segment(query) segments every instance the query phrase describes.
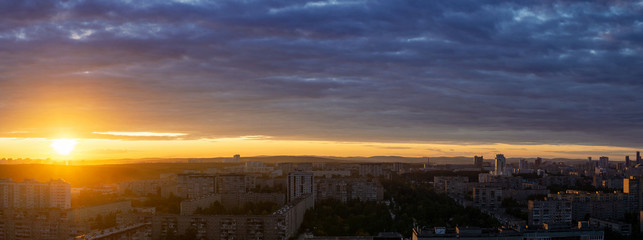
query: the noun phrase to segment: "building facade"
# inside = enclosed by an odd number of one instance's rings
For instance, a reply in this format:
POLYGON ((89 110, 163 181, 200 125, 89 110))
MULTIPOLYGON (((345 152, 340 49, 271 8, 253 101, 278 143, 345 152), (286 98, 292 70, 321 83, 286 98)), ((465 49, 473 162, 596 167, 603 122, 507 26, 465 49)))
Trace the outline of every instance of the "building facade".
POLYGON ((500 208, 503 199, 502 188, 497 186, 488 186, 481 184, 473 188, 473 206, 477 208, 487 209, 492 210, 500 208))
POLYGON ((278 210, 268 215, 155 215, 152 219, 152 239, 166 239, 181 236, 184 238, 197 239, 220 239, 224 240, 243 239, 272 240, 277 240, 288 239, 296 236, 299 227, 303 221, 306 210, 313 207, 314 200, 311 194, 301 197, 278 210))
POLYGON ((638 177, 633 176, 624 179, 623 186, 623 192, 628 195, 628 211, 633 213, 639 212, 643 210, 643 177, 638 177))
POLYGON ((362 176, 367 176, 378 177, 383 175, 382 164, 376 163, 364 163, 359 165, 359 175, 362 176))
POLYGON ((43 208, 50 208, 67 209, 71 208, 71 187, 69 183, 67 183, 60 179, 47 182, 41 182, 31 179, 26 179, 22 182, 14 182, 9 179, 2 179, 0 182, 0 208, 38 209, 43 208))
POLYGON ((383 200, 383 186, 376 180, 371 180, 363 178, 321 178, 319 179, 315 178, 316 201, 328 199, 336 199, 342 202, 346 202, 353 199, 363 201, 378 201, 383 200))
POLYGON ((504 155, 502 154, 497 154, 495 159, 494 174, 494 175, 501 176, 506 174, 506 159, 504 155))
POLYGON ((528 204, 528 225, 535 227, 541 226, 544 224, 560 224, 571 225, 572 221, 572 204, 570 201, 562 200, 549 200, 545 201, 541 200, 532 201, 530 200, 528 204))
POLYGON ((312 194, 314 199, 315 190, 314 189, 314 176, 312 172, 303 172, 297 171, 299 172, 293 172, 288 174, 287 185, 287 201, 290 202, 309 194, 312 194))

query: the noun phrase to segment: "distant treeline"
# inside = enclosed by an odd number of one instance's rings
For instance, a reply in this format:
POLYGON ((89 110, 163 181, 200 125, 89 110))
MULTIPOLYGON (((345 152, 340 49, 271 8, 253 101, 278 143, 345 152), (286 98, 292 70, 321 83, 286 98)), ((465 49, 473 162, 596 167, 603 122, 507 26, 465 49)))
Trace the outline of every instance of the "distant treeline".
POLYGON ((161 173, 180 173, 187 169, 203 169, 226 166, 230 164, 216 163, 195 164, 187 163, 146 163, 144 164, 95 165, 87 165, 83 166, 71 165, 26 164, 10 165, 0 165, 0 177, 5 178, 10 178, 14 181, 20 182, 24 179, 35 179, 39 181, 47 181, 60 178, 70 183, 74 187, 83 187, 96 186, 102 184, 109 184, 127 181, 159 178, 161 173))

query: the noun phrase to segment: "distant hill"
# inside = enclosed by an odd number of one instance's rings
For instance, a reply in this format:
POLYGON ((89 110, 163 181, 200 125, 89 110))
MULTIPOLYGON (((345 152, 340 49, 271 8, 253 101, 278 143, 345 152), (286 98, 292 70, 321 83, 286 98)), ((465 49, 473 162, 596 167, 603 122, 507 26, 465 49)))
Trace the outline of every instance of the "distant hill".
MULTIPOLYGON (((291 162, 295 163, 302 162, 336 162, 334 163, 351 162, 355 163, 364 162, 374 162, 379 163, 392 162, 415 163, 423 164, 427 162, 427 157, 412 157, 390 156, 376 156, 364 157, 360 156, 350 157, 322 156, 259 156, 245 157, 241 156, 241 162, 259 161, 272 164, 283 162, 291 162)), ((186 163, 190 162, 197 163, 221 163, 225 160, 231 157, 215 157, 213 158, 155 158, 133 159, 117 159, 90 161, 77 161, 72 163, 76 165, 94 165, 117 164, 152 163, 186 163)), ((438 157, 429 157, 431 165, 458 164, 472 164, 473 157, 458 156, 456 157, 446 157, 440 156, 438 157)), ((543 162, 555 162, 578 163, 588 161, 584 159, 577 159, 557 158, 551 159, 543 158, 543 162)), ((520 159, 525 159, 532 163, 536 158, 509 158, 506 160, 510 163, 519 162, 520 159)), ((485 162, 493 162, 495 158, 484 158, 485 162)))
MULTIPOLYGON (((82 161, 76 161, 71 163, 75 165, 98 165, 121 164, 151 163, 187 163, 191 162, 196 163, 223 163, 226 159, 230 159, 232 157, 216 157, 214 158, 153 158, 131 159, 114 159, 104 160, 82 161)), ((346 161, 332 157, 308 156, 254 156, 252 157, 241 157, 241 162, 246 162, 259 161, 267 163, 292 162, 343 162, 346 161)))
POLYGON ((260 161, 266 163, 294 162, 345 162, 347 161, 334 157, 329 157, 307 156, 258 156, 254 157, 241 157, 242 162, 255 161, 260 161))

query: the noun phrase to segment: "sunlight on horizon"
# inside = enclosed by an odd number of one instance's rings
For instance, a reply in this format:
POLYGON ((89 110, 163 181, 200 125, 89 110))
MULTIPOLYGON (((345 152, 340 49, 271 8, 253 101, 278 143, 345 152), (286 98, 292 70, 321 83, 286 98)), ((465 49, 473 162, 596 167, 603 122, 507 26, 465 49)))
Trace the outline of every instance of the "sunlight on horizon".
POLYGON ((77 145, 77 140, 73 139, 55 139, 50 145, 55 152, 61 155, 67 156, 68 155, 74 150, 76 143, 77 145))
POLYGON ((231 138, 180 140, 134 140, 112 139, 71 138, 51 139, 25 138, 0 138, 0 150, 3 154, 0 158, 8 158, 57 159, 61 157, 68 159, 85 160, 129 159, 146 158, 190 158, 231 156, 235 154, 250 156, 306 155, 348 157, 363 156, 439 157, 471 157, 475 155, 492 156, 498 153, 502 153, 511 158, 518 157, 527 158, 531 157, 584 159, 588 156, 609 156, 617 161, 637 150, 633 148, 606 146, 560 145, 520 145, 498 143, 494 144, 469 144, 465 145, 428 143, 352 142, 321 141, 265 139, 239 137, 231 138), (82 141, 82 148, 78 148, 77 144, 82 141))

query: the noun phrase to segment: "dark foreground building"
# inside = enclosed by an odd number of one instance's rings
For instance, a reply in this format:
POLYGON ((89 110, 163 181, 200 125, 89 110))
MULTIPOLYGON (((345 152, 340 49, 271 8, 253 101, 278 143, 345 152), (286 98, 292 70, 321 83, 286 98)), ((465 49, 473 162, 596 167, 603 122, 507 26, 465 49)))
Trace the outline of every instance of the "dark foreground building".
POLYGON ((268 215, 157 215, 153 217, 152 226, 152 239, 165 239, 178 236, 190 237, 196 239, 254 239, 275 240, 288 239, 296 236, 299 227, 303 221, 306 210, 313 207, 314 201, 312 194, 289 203, 280 209, 268 215))

